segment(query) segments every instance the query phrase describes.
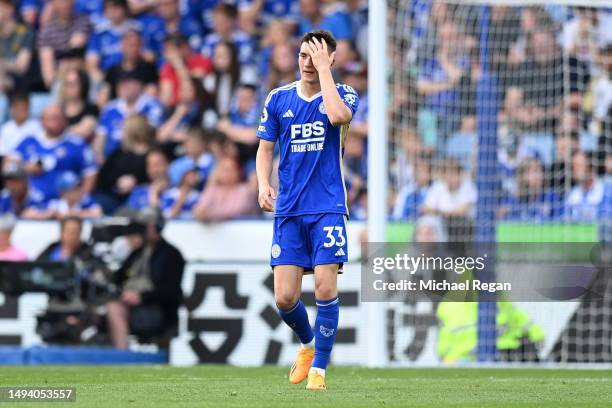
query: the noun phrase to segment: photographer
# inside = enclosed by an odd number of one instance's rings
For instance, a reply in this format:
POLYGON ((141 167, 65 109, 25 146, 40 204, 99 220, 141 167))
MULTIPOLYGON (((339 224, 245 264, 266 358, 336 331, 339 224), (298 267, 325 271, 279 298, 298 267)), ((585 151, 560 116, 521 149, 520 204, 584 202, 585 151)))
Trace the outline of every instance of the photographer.
POLYGON ((81 240, 82 226, 82 220, 78 217, 74 216, 70 216, 60 220, 60 240, 49 245, 38 257, 36 261, 64 261, 73 260, 76 258, 90 258, 90 248, 86 243, 81 240))
POLYGON ((162 238, 163 218, 157 210, 145 209, 140 212, 126 234, 127 244, 132 251, 116 274, 116 282, 121 288, 118 298, 107 303, 107 318, 110 337, 114 347, 125 350, 128 346, 128 334, 132 333, 141 338, 150 338, 169 334, 176 327, 178 320, 178 308, 182 300, 181 282, 185 263, 183 256, 176 248, 162 238))
MULTIPOLYGON (((87 300, 83 296, 87 286, 82 286, 83 282, 73 289, 59 295, 55 295, 49 299, 49 306, 43 315, 39 316, 37 331, 47 343, 64 343, 73 344, 82 342, 81 333, 88 324, 95 320, 87 304, 87 300)), ((50 245, 37 257, 36 261, 43 262, 68 262, 73 264, 77 267, 76 272, 80 280, 85 272, 83 268, 92 257, 91 247, 81 239, 83 225, 81 218, 70 216, 60 220, 60 239, 50 245)))

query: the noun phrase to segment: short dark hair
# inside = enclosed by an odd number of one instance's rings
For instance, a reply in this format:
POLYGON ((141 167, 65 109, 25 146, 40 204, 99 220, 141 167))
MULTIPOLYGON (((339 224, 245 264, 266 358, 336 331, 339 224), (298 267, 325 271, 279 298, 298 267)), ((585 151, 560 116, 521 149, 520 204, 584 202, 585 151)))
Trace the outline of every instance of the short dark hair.
POLYGON ((115 6, 124 8, 127 12, 128 8, 128 5, 127 0, 104 0, 104 7, 111 6, 115 6))
MULTIPOLYGON (((17 103, 25 103, 29 105, 29 95, 25 92, 20 90, 16 90, 9 94, 9 106, 11 106, 17 103)), ((1 4, 2 0, 0 0, 1 4)))
POLYGON ((239 88, 242 88, 247 89, 255 93, 257 92, 257 88, 255 84, 249 83, 245 83, 243 82, 238 85, 239 88))
POLYGON ((60 231, 64 231, 64 229, 68 223, 73 222, 77 223, 78 224, 80 229, 82 229, 83 224, 83 220, 79 217, 74 215, 70 215, 60 220, 60 231))
POLYGON ((213 13, 220 13, 230 18, 235 19, 238 17, 238 10, 234 5, 226 3, 220 3, 213 9, 213 13))
POLYGON ((175 33, 167 36, 164 41, 166 43, 171 43, 176 46, 178 47, 189 44, 188 38, 184 35, 180 33, 175 33))
POLYGON ((300 40, 300 44, 311 41, 314 37, 318 40, 324 40, 327 44, 328 50, 333 53, 336 49, 337 43, 330 31, 324 30, 314 30, 304 34, 300 40))

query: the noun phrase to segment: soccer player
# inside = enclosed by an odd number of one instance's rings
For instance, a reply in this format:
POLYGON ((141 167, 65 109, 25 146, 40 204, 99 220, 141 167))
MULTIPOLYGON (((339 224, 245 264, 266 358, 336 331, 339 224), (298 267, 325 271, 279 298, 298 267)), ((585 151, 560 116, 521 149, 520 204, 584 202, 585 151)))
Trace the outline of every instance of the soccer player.
POLYGON ((264 211, 275 212, 271 260, 274 276, 275 299, 281 318, 298 336, 302 344, 290 373, 290 382, 296 384, 308 377, 307 390, 326 390, 325 372, 337 332, 339 311, 337 284, 338 271, 347 258, 346 219, 348 212, 342 165, 343 143, 350 121, 358 106, 358 96, 352 87, 334 83, 331 70, 334 60, 336 41, 329 32, 320 30, 306 33, 301 40, 299 59, 300 80, 271 91, 266 99, 257 135, 260 139, 256 163, 259 188, 259 204, 264 211), (306 309, 300 298, 303 274, 314 271, 317 312, 314 329, 310 325, 306 309), (270 184, 275 142, 280 146, 279 183, 278 195, 270 184))

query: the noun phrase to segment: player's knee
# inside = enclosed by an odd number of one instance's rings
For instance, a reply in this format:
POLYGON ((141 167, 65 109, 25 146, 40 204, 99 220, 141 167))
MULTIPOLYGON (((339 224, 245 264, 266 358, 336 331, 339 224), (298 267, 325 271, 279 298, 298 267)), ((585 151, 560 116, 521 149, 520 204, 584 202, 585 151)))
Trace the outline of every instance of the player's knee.
POLYGON ((337 290, 336 285, 330 282, 316 282, 315 287, 315 295, 316 299, 321 300, 326 300, 331 299, 337 296, 337 290))
POLYGON ((289 291, 285 292, 275 293, 275 301, 278 308, 282 310, 286 310, 290 309, 297 303, 298 299, 298 294, 289 291))

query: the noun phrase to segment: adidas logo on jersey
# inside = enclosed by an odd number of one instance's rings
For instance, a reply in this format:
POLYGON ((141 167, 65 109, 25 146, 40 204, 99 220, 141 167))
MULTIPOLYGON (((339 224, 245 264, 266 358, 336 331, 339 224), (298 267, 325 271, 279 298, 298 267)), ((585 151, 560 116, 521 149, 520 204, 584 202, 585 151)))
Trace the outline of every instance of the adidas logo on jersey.
POLYGON ((285 118, 289 118, 294 117, 294 115, 290 108, 289 110, 288 110, 284 113, 282 117, 285 118))
POLYGON ((334 256, 338 257, 339 256, 344 256, 346 255, 343 249, 341 248, 339 248, 336 252, 334 256))

